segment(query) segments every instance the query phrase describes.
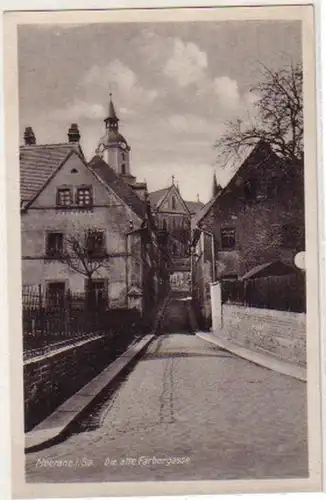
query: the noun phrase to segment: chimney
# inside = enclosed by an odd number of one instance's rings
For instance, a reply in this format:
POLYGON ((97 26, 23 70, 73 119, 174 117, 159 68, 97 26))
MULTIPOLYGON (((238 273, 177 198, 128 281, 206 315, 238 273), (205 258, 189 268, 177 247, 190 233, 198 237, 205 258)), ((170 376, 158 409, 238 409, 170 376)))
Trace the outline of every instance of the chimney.
POLYGON ((36 144, 36 140, 35 135, 33 131, 32 127, 29 126, 25 128, 24 137, 25 146, 26 145, 34 145, 36 144))
POLYGON ((78 143, 80 139, 80 133, 78 127, 79 126, 75 123, 72 123, 69 129, 68 133, 69 143, 78 143))

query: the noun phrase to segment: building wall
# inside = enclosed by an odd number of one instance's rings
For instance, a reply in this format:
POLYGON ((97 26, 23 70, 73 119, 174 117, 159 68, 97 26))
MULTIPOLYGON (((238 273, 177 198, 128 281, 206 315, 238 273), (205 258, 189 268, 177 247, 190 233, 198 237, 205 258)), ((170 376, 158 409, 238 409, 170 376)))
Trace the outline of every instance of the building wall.
POLYGON ((293 259, 297 252, 304 249, 304 199, 303 182, 296 168, 290 175, 286 175, 279 165, 270 160, 259 163, 256 157, 257 166, 254 160, 236 180, 227 192, 218 199, 201 223, 201 227, 213 232, 216 241, 217 277, 222 277, 226 275, 242 275, 256 265, 279 259, 287 263, 293 264, 293 259), (226 250, 222 248, 221 239, 221 232, 222 228, 235 228, 236 242, 234 250, 226 250), (291 245, 284 245, 283 241, 284 225, 298 226, 299 234, 296 242, 293 238, 291 245), (256 183, 256 196, 252 199, 244 194, 244 183, 249 181, 256 183))
POLYGON ((288 175, 278 160, 276 156, 262 150, 246 164, 245 168, 241 168, 199 224, 200 228, 214 234, 214 252, 205 237, 201 236, 197 244, 196 254, 201 258, 193 258, 194 297, 204 322, 210 324, 209 304, 210 306, 209 284, 212 280, 213 252, 215 256, 215 281, 227 277, 240 277, 255 266, 275 260, 280 260, 289 264, 294 264, 294 257, 299 251, 304 250, 305 243, 304 218, 304 192, 303 188, 302 171, 296 168, 288 175), (235 248, 229 250, 222 247, 221 229, 230 228, 235 230, 235 248), (299 230, 298 241, 291 240, 290 245, 285 246, 283 241, 284 225, 290 225, 297 226, 299 230), (249 181, 249 186, 255 185, 255 196, 251 196, 246 189, 249 181))
POLYGON ((287 248, 282 245, 282 225, 289 224, 297 225, 301 223, 299 214, 292 214, 279 202, 271 202, 267 201, 253 206, 239 207, 239 210, 234 210, 234 215, 229 211, 216 210, 207 217, 205 224, 213 232, 217 245, 217 278, 227 275, 236 275, 240 276, 255 266, 267 262, 279 259, 287 263, 293 264, 295 254, 302 248, 298 247, 287 248), (236 241, 235 250, 221 250, 221 230, 226 227, 235 228, 236 241))
POLYGON ((117 146, 109 146, 105 149, 103 158, 106 163, 112 167, 117 174, 122 175, 122 165, 125 164, 125 174, 130 174, 130 152, 126 150, 123 150, 117 146))
POLYGON ((212 241, 209 235, 202 233, 197 243, 195 251, 195 256, 192 256, 193 291, 193 297, 195 301, 195 307, 197 307, 198 321, 202 328, 209 328, 211 325, 211 303, 210 284, 213 280, 213 264, 212 241))
MULTIPOLYGON (((77 155, 73 155, 43 191, 26 213, 22 214, 21 220, 22 244, 22 277, 24 285, 32 285, 41 284, 45 286, 49 281, 64 280, 73 292, 83 292, 85 288, 85 277, 69 269, 67 265, 58 261, 46 259, 46 238, 47 232, 61 232, 65 235, 69 235, 75 232, 83 232, 85 228, 99 230, 105 232, 105 243, 109 258, 108 262, 93 277, 107 279, 109 303, 111 307, 125 307, 127 299, 128 275, 127 244, 126 233, 130 231, 131 222, 136 229, 142 222, 113 192, 109 192, 88 170, 77 155), (90 210, 75 208, 64 209, 56 208, 56 198, 57 188, 67 186, 80 186, 83 185, 92 185, 94 207, 90 210)), ((141 266, 140 264, 138 281, 141 282, 141 266)))

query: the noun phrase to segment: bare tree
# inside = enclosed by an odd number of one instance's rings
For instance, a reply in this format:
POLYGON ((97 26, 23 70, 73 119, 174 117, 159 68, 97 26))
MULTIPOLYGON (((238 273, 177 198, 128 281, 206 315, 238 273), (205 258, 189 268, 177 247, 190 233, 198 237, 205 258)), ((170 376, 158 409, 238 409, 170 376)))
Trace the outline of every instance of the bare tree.
POLYGON ((303 94, 302 89, 303 77, 302 66, 299 64, 286 67, 274 72, 262 65, 263 80, 249 90, 258 97, 254 103, 255 115, 246 123, 240 119, 228 122, 226 132, 215 144, 219 161, 224 165, 236 155, 241 155, 242 150, 249 146, 253 146, 260 140, 267 142, 278 155, 293 164, 303 161, 303 94))
POLYGON ((87 279, 87 299, 88 301, 92 300, 91 294, 93 279, 100 274, 101 269, 104 269, 108 266, 109 256, 106 250, 104 239, 104 232, 93 229, 85 228, 73 231, 65 237, 64 248, 59 259, 67 265, 70 269, 83 276, 87 279))
POLYGON ((67 235, 65 239, 65 248, 62 255, 62 260, 74 271, 86 277, 90 280, 95 276, 93 275, 106 265, 108 257, 104 245, 104 236, 103 232, 89 229, 84 229, 83 231, 67 235))

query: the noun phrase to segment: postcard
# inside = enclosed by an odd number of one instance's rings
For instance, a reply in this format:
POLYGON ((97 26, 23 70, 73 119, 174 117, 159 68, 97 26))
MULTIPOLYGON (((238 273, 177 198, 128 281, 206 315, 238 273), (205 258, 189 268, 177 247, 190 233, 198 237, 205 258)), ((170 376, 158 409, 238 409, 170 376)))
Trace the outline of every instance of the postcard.
POLYGON ((314 5, 291 6, 124 9, 96 11, 8 12, 4 13, 5 113, 7 196, 9 224, 9 318, 11 371, 12 481, 14 498, 284 492, 321 490, 321 425, 319 300, 316 82, 314 5))

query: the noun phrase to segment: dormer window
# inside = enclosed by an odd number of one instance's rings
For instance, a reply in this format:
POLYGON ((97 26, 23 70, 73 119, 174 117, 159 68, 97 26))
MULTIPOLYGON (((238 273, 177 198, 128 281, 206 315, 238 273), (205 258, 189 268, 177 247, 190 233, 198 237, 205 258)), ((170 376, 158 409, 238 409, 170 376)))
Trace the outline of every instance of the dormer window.
POLYGON ((60 206, 65 206, 63 207, 71 206, 73 201, 72 192, 71 188, 59 188, 57 191, 57 205, 60 206))
POLYGON ((77 188, 76 198, 76 202, 77 206, 81 206, 83 207, 87 206, 91 206, 93 202, 91 188, 89 187, 79 187, 81 188, 77 188))

